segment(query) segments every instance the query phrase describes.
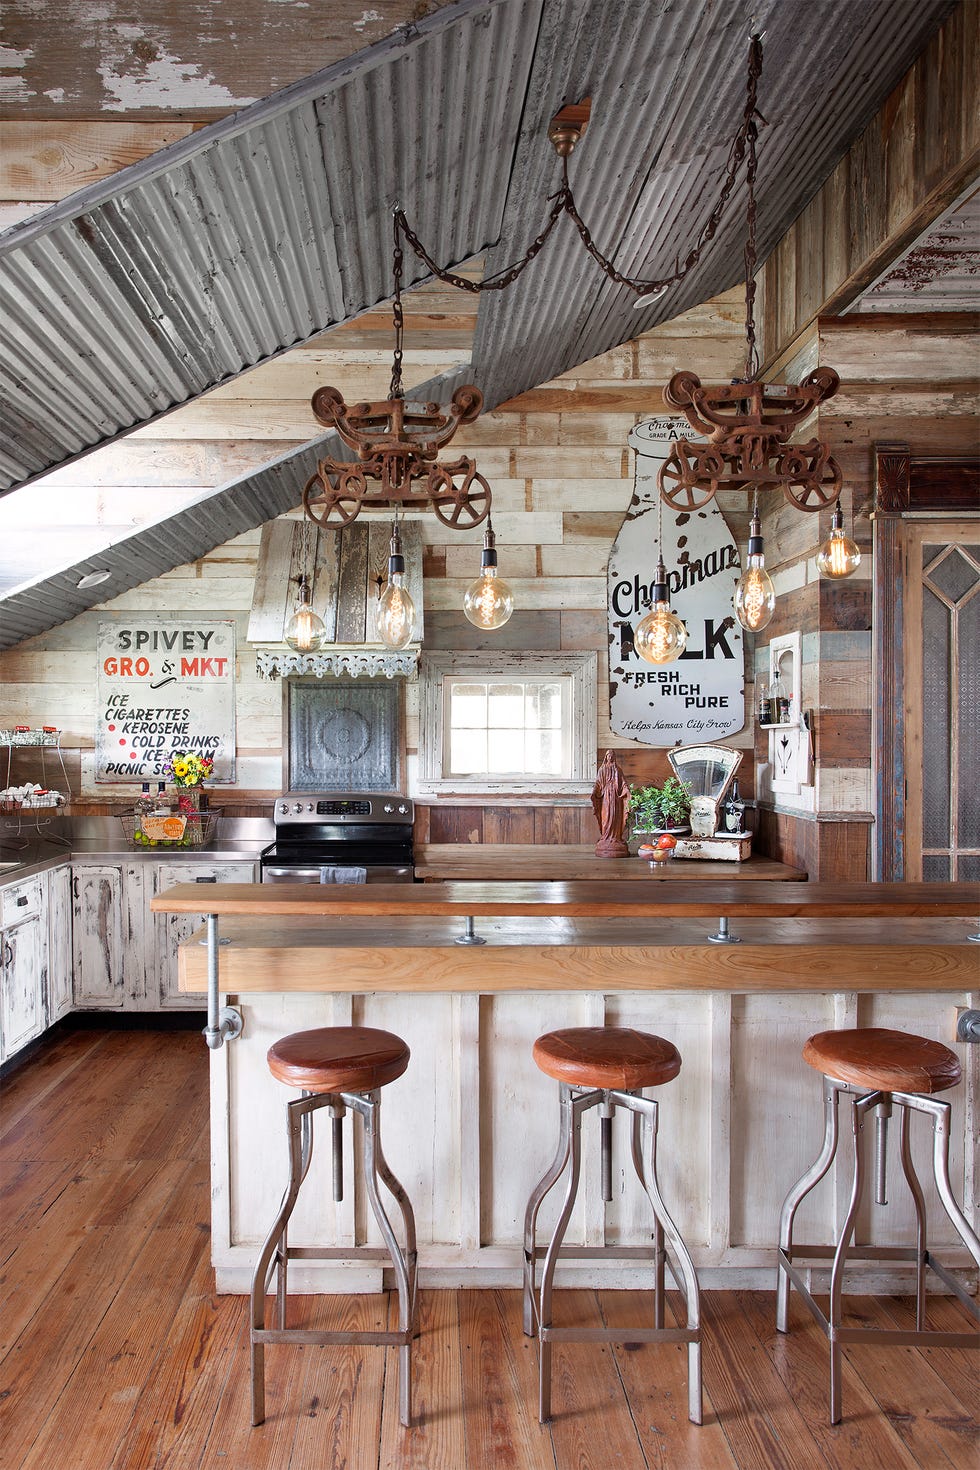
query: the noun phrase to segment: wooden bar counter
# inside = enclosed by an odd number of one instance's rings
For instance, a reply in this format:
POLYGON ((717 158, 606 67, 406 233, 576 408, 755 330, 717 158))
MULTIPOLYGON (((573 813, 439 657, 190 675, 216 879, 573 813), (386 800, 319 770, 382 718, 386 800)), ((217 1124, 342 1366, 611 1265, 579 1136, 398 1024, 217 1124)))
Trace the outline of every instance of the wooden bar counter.
MULTIPOLYGON (((410 886, 179 885, 152 901, 185 934, 204 911, 218 916, 220 989, 244 1016, 244 1034, 212 1052, 212 1235, 218 1290, 246 1291, 254 1258, 279 1199, 285 1171, 284 1089, 267 1072, 265 1053, 278 1036, 319 1025, 367 1024, 397 1032, 412 1048, 410 1069, 385 1092, 384 1151, 412 1196, 418 1218, 423 1285, 517 1285, 521 1275, 521 1223, 527 1194, 553 1154, 556 1113, 552 1086, 530 1059, 535 1036, 563 1025, 629 1025, 668 1037, 684 1057, 680 1076, 660 1098, 664 1192, 706 1284, 771 1288, 779 1208, 783 1195, 817 1152, 822 1130, 820 1079, 800 1058, 807 1036, 830 1027, 892 1025, 953 1044, 964 1067, 964 1083, 953 1091, 953 1184, 975 1225, 980 1194, 980 1048, 954 1042, 957 1006, 980 1006, 980 888, 976 885, 834 885, 700 877, 688 881, 440 882, 410 886), (711 942, 723 919, 740 943, 711 942), (463 944, 469 921, 484 944, 463 944)), ((626 1180, 627 1138, 616 1119, 614 1201, 602 1207, 597 1157, 586 1150, 583 1201, 569 1234, 587 1246, 612 1238, 639 1245, 647 1241, 646 1219, 626 1180)), ((358 1189, 340 1205, 330 1202, 328 1147, 321 1147, 296 1218, 296 1239, 321 1244, 375 1241, 358 1189)), ((890 1244, 913 1223, 896 1151, 889 1165, 890 1208, 863 1223, 862 1238, 890 1244)), ((374 1290, 378 1274, 297 1264, 293 1289, 374 1290)), ((588 1259, 568 1265, 563 1280, 631 1286, 646 1267, 588 1259)), ((202 989, 208 963, 199 930, 180 949, 181 988, 202 989)), ((833 1175, 811 1208, 813 1229, 826 1232, 848 1184, 833 1175)), ((883 1290, 906 1284, 898 1267, 863 1284, 883 1290)), ((923 1161, 929 1145, 913 1121, 913 1155, 923 1161)))

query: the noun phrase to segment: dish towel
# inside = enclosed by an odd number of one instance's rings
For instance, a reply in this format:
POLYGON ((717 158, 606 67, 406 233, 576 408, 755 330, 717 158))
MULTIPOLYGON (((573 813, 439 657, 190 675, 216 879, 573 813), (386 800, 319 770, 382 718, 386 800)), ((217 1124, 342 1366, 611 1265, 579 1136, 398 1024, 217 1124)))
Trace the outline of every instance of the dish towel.
POLYGON ((367 869, 363 866, 321 865, 320 870, 320 883, 351 884, 362 884, 367 882, 367 869))

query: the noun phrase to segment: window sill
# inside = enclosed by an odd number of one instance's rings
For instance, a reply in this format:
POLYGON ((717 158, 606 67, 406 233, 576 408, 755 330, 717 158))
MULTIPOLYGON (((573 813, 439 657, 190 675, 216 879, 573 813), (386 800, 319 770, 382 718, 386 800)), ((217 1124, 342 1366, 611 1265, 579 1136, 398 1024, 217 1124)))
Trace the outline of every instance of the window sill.
POLYGON ((418 783, 419 796, 424 799, 478 801, 482 804, 491 804, 496 800, 511 802, 517 797, 529 804, 553 805, 556 799, 590 797, 594 784, 594 778, 587 781, 573 780, 549 782, 531 786, 528 782, 495 782, 482 779, 469 783, 457 779, 438 782, 422 781, 418 783))

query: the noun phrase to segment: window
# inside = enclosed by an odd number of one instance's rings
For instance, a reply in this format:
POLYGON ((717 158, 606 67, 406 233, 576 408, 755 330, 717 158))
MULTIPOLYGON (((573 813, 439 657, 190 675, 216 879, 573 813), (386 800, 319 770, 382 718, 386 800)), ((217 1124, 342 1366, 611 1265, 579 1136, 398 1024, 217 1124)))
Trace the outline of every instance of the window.
POLYGON ((420 780, 429 789, 476 793, 510 792, 575 793, 592 789, 595 765, 596 657, 595 653, 464 653, 423 654, 420 750, 420 780))

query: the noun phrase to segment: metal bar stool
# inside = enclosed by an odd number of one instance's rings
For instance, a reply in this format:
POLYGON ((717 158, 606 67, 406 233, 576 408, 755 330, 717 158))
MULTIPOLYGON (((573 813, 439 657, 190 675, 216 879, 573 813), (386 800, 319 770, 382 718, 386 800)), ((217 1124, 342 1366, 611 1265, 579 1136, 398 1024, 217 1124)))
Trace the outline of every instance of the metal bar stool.
POLYGON ((253 1426, 263 1423, 265 1415, 264 1351, 267 1343, 297 1343, 307 1345, 356 1344, 399 1347, 399 1400, 401 1424, 411 1425, 411 1343, 416 1330, 416 1286, 417 1264, 415 1221, 410 1199, 384 1159, 380 1138, 380 1088, 404 1074, 411 1054, 406 1043, 390 1032, 364 1027, 334 1027, 295 1033, 277 1041, 268 1052, 269 1071, 284 1084, 304 1089, 302 1096, 287 1103, 290 1172, 280 1209, 258 1259, 251 1286, 251 1389, 253 1426), (313 1113, 327 1107, 332 1119, 334 1201, 343 1200, 342 1122, 347 1111, 360 1116, 364 1180, 369 1202, 387 1247, 292 1247, 287 1242, 288 1224, 312 1159, 313 1113), (378 1260, 388 1256, 393 1264, 399 1300, 398 1331, 320 1331, 286 1327, 287 1273, 289 1260, 378 1260), (404 1227, 405 1249, 400 1246, 378 1192, 379 1177, 399 1207, 404 1227), (265 1327, 265 1304, 272 1274, 276 1273, 277 1327, 265 1327))
POLYGON ((560 1127, 558 1147, 553 1163, 530 1196, 525 1214, 523 1332, 539 1339, 539 1419, 544 1424, 551 1416, 551 1355, 554 1342, 609 1342, 613 1343, 684 1342, 688 1344, 689 1418, 700 1425, 702 1417, 699 1287, 692 1259, 663 1202, 657 1176, 658 1102, 642 1096, 643 1089, 667 1083, 679 1074, 682 1059, 674 1046, 662 1038, 628 1028, 569 1028, 542 1035, 534 1044, 533 1057, 540 1070, 559 1082, 560 1127), (632 1113, 631 1150, 632 1165, 653 1209, 654 1326, 647 1328, 595 1329, 557 1328, 552 1325, 553 1276, 559 1257, 651 1258, 648 1248, 613 1247, 563 1247, 563 1241, 576 1196, 580 1173, 582 1116, 596 1107, 600 1113, 602 1200, 611 1201, 611 1121, 618 1107, 632 1113), (570 1164, 565 1196, 550 1245, 543 1249, 536 1246, 536 1222, 540 1205, 570 1164), (686 1328, 664 1327, 664 1264, 686 1300, 686 1328), (641 1146, 644 1120, 649 1128, 649 1160, 645 1164, 641 1146), (536 1263, 544 1257, 539 1291, 536 1282, 536 1263))
POLYGON ((830 1423, 841 1421, 841 1344, 876 1341, 883 1345, 979 1347, 980 1339, 976 1334, 932 1331, 925 1328, 925 1270, 930 1267, 979 1322, 980 1309, 958 1281, 927 1249, 924 1197, 911 1158, 908 1123, 909 1112, 927 1114, 933 1121, 933 1173, 941 1204, 965 1246, 980 1268, 980 1242, 954 1199, 949 1178, 950 1104, 932 1096, 960 1083, 960 1063, 951 1049, 935 1041, 890 1029, 868 1028, 818 1033, 809 1039, 802 1052, 806 1062, 824 1075, 825 1138, 819 1156, 786 1197, 781 1214, 777 1280, 777 1328, 786 1333, 790 1284, 795 1286, 830 1343, 830 1423), (851 1247, 864 1182, 863 1131, 865 1117, 875 1113, 875 1201, 884 1206, 888 1120, 896 1107, 899 1111, 899 1148, 903 1170, 914 1203, 916 1218, 916 1243, 914 1247, 851 1247), (879 1261, 908 1260, 916 1263, 916 1328, 902 1331, 841 1326, 843 1275, 847 1258, 879 1261), (793 1239, 794 1217, 803 1199, 827 1174, 838 1150, 838 1102, 843 1093, 850 1101, 854 1167, 850 1202, 835 1245, 795 1245, 793 1239), (818 1306, 795 1263, 832 1258, 827 1316, 818 1306))

